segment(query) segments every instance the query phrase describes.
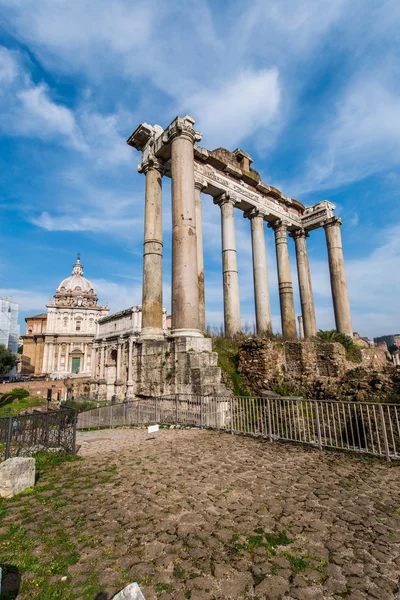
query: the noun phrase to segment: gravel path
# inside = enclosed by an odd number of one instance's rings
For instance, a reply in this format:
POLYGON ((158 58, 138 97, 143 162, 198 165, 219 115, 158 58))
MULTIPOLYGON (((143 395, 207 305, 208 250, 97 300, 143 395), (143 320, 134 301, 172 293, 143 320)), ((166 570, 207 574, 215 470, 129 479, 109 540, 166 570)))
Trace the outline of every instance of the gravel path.
POLYGON ((400 465, 335 453, 328 453, 222 433, 196 430, 163 430, 151 435, 139 428, 78 433, 81 454, 90 468, 115 470, 114 481, 91 490, 91 497, 79 496, 74 500, 81 505, 98 540, 96 547, 81 551, 80 562, 69 569, 76 574, 87 569, 87 561, 102 566, 101 576, 107 586, 104 600, 116 591, 114 582, 120 581, 122 568, 128 582, 139 581, 146 599, 192 599, 255 598, 271 600, 340 600, 400 600, 399 580, 400 568, 400 465))

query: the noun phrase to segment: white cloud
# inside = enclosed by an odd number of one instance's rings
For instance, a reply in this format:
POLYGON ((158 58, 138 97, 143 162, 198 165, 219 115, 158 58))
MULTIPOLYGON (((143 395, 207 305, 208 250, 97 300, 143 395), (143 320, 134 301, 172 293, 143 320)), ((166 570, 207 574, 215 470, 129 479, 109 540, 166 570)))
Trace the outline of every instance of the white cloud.
POLYGON ((239 72, 235 78, 227 82, 218 89, 211 90, 207 88, 186 99, 185 104, 197 117, 197 122, 204 135, 208 146, 212 148, 222 146, 230 148, 236 145, 243 139, 255 132, 260 128, 270 125, 277 114, 280 100, 280 89, 277 69, 266 69, 261 71, 246 70, 239 72))
POLYGON ((17 112, 16 118, 14 123, 15 131, 25 136, 30 136, 34 135, 40 138, 45 139, 50 137, 54 139, 59 135, 64 136, 72 146, 79 150, 84 151, 88 149, 82 138, 81 132, 76 122, 73 112, 65 106, 55 103, 50 100, 47 86, 41 84, 17 91, 16 96, 20 102, 20 106, 17 112))
POLYGON ((50 298, 50 294, 46 295, 41 292, 33 290, 23 290, 15 288, 2 288, 0 291, 0 297, 7 296, 12 297, 14 301, 18 303, 21 311, 34 311, 39 310, 43 312, 50 298))
POLYGON ((33 217, 31 220, 32 223, 48 231, 80 231, 103 232, 111 233, 112 232, 121 234, 132 230, 132 228, 141 225, 141 221, 125 218, 115 219, 102 215, 89 217, 70 214, 65 214, 61 216, 52 216, 47 212, 43 212, 37 217, 33 217))

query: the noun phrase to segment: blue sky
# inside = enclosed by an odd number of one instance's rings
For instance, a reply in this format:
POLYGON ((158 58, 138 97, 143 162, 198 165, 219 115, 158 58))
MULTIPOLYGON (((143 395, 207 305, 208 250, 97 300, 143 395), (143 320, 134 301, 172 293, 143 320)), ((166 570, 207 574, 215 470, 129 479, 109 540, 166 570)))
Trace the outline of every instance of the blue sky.
MULTIPOLYGON (((192 114, 207 148, 240 146, 251 154, 263 180, 308 205, 326 198, 335 203, 343 223, 342 230, 354 330, 370 336, 400 331, 399 299, 400 295, 400 3, 396 0, 289 0, 231 1, 175 0, 0 0, 0 295, 10 295, 20 303, 22 330, 26 314, 42 311, 61 280, 69 274, 77 252, 81 253, 86 275, 93 282, 101 301, 108 301, 113 311, 141 303, 144 179, 136 170, 140 155, 124 142, 142 121, 167 126, 176 115, 192 114)), ((218 326, 223 321, 219 209, 207 195, 203 198, 207 322, 218 326)), ((308 240, 318 327, 334 328, 324 233, 318 229, 308 240)), ((237 210, 236 225, 243 323, 254 323, 250 225, 237 210)), ((170 308, 170 184, 164 181, 164 306, 170 308)), ((266 228, 272 312, 276 331, 280 326, 273 233, 266 228)), ((293 240, 290 245, 297 314, 299 309, 293 240)))

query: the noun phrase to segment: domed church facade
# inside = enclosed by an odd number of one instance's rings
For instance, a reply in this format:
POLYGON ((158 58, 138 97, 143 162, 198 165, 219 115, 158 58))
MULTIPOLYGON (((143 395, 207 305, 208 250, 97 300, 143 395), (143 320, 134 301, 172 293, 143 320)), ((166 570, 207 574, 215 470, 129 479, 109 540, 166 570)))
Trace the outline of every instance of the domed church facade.
POLYGON ((94 363, 93 345, 98 319, 109 314, 108 305, 98 305, 98 298, 91 282, 84 277, 83 267, 79 253, 76 262, 73 266, 72 274, 61 282, 56 291, 54 298, 47 306, 47 322, 44 345, 42 372, 53 377, 63 377, 73 374, 90 377, 94 363))

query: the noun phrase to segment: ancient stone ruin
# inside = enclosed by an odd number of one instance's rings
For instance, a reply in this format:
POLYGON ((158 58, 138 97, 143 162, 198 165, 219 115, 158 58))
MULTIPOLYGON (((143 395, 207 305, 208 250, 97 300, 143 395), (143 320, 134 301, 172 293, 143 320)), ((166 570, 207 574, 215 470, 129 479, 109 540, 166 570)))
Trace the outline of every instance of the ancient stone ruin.
POLYGON ((128 139, 128 144, 141 152, 142 158, 138 169, 146 178, 142 302, 142 329, 138 339, 129 329, 118 334, 113 356, 107 339, 96 339, 94 346, 94 376, 91 383, 91 393, 99 398, 108 398, 107 382, 104 378, 104 367, 108 357, 116 362, 115 400, 146 394, 191 393, 211 394, 226 393, 210 339, 204 337, 205 317, 201 192, 211 195, 221 210, 225 336, 233 338, 241 329, 239 288, 234 221, 235 207, 251 222, 256 323, 257 333, 261 335, 272 330, 264 231, 264 220, 274 232, 275 237, 283 338, 291 340, 297 337, 295 313, 288 247, 288 235, 294 239, 296 251, 304 336, 308 338, 315 335, 317 330, 306 241, 310 231, 324 227, 326 236, 333 303, 337 330, 351 336, 352 328, 340 232, 341 220, 334 215, 334 206, 326 200, 309 207, 284 195, 277 189, 262 182, 259 173, 251 168, 252 158, 240 148, 232 152, 222 148, 211 151, 199 146, 201 134, 193 128, 194 118, 188 116, 176 118, 165 130, 158 125, 141 124, 128 139), (162 179, 164 175, 172 180, 172 330, 167 333, 163 324, 162 279, 162 179))

